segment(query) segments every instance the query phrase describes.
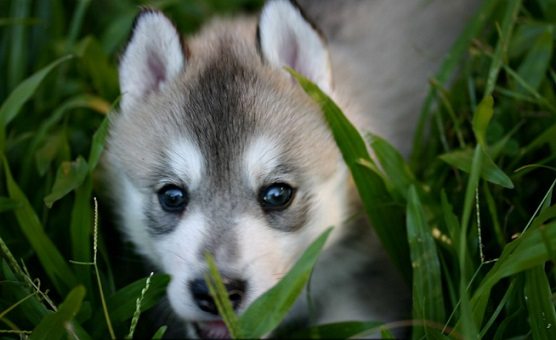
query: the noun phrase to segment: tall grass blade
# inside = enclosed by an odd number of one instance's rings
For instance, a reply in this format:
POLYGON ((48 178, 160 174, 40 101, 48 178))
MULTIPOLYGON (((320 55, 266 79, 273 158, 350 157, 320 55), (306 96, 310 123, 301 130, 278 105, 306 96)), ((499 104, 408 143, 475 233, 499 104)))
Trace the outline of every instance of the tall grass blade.
POLYGON ((69 51, 71 47, 73 47, 82 27, 84 19, 84 16, 91 1, 92 0, 78 0, 76 5, 75 9, 70 26, 66 43, 66 51, 70 52, 69 51))
MULTIPOLYGON (((28 48, 25 44, 28 33, 28 27, 21 22, 11 26, 9 38, 10 43, 8 51, 9 57, 9 63, 4 71, 6 75, 8 87, 10 89, 14 88, 23 78, 26 70, 28 66, 27 61, 28 48)), ((31 7, 31 0, 19 0, 17 1, 11 1, 10 12, 12 18, 20 20, 24 20, 29 16, 31 7)))
POLYGON ((63 162, 59 167, 51 193, 43 199, 47 207, 51 208, 54 203, 65 196, 72 191, 78 188, 83 182, 89 171, 89 168, 86 161, 80 156, 75 161, 69 162, 63 162))
POLYGON ((33 340, 51 340, 64 338, 65 335, 75 339, 75 331, 73 330, 71 322, 81 307, 82 302, 85 295, 85 288, 82 286, 76 286, 68 295, 57 311, 44 317, 34 330, 30 338, 33 340))
MULTIPOLYGON (((108 119, 104 119, 100 126, 93 136, 89 157, 89 164, 85 169, 88 173, 84 176, 83 183, 77 188, 72 211, 70 229, 73 259, 80 262, 91 262, 90 241, 92 226, 92 216, 91 201, 93 186, 92 174, 99 161, 103 148, 108 129, 108 119)), ((88 267, 77 267, 76 272, 81 280, 85 285, 89 294, 92 294, 93 289, 91 273, 88 267)), ((87 165, 84 159, 82 162, 87 165)))
MULTIPOLYGON (((443 302, 443 292, 440 271, 440 265, 435 242, 432 235, 431 228, 428 226, 418 194, 414 186, 410 186, 407 196, 408 197, 407 214, 407 231, 410 248, 413 273, 413 319, 433 321, 441 323, 445 320, 445 314, 443 302)), ((424 334, 428 336, 428 330, 425 326, 424 330, 413 329, 413 339, 419 339, 424 334)))
POLYGON ((7 197, 0 197, 0 213, 13 210, 21 206, 17 201, 7 197))
MULTIPOLYGON (((481 148, 480 154, 481 152, 482 161, 481 159, 482 166, 480 170, 480 177, 488 182, 510 189, 514 188, 514 185, 512 181, 494 162, 481 148)), ((471 168, 474 150, 466 149, 443 154, 439 156, 441 160, 454 167, 467 173, 471 173, 471 168)))
POLYGON ((56 60, 26 79, 17 86, 2 105, 0 109, 0 127, 4 128, 8 124, 14 119, 23 105, 34 93, 44 78, 58 65, 74 57, 72 56, 65 56, 56 60))
POLYGON ((102 152, 104 148, 105 141, 108 134, 109 121, 108 118, 105 118, 93 136, 88 162, 89 164, 89 170, 92 172, 96 167, 100 159, 102 152))
POLYGON ((504 295, 501 299, 499 304, 491 315, 489 320, 485 324, 480 333, 480 338, 484 338, 487 332, 495 323, 501 312, 508 302, 511 296, 514 292, 516 285, 516 280, 512 280, 509 286, 504 295))
POLYGON ((396 203, 388 191, 383 180, 380 175, 361 165, 361 161, 374 164, 368 153, 365 143, 355 128, 346 118, 336 104, 313 83, 292 69, 287 70, 295 77, 306 93, 314 99, 320 106, 331 129, 334 137, 354 180, 366 212, 374 228, 384 247, 403 274, 409 279, 410 267, 408 246, 404 238, 399 235, 405 235, 403 212, 400 205, 396 203))
POLYGON ((384 323, 371 321, 367 322, 350 321, 346 322, 342 322, 319 325, 315 326, 299 331, 287 336, 287 338, 298 339, 331 339, 350 338, 372 330, 378 331, 383 324, 384 323))
POLYGON ((166 332, 168 327, 166 326, 161 326, 155 333, 152 338, 152 340, 164 339, 163 338, 166 332))
POLYGON ((77 284, 77 280, 74 274, 56 247, 44 231, 42 226, 37 216, 26 197, 13 179, 7 160, 4 158, 4 170, 6 177, 7 187, 11 198, 19 202, 23 206, 14 211, 20 227, 22 231, 31 245, 48 276, 58 292, 62 294, 72 288, 77 284))
MULTIPOLYGON (((91 206, 91 200, 93 183, 91 177, 87 177, 82 185, 75 190, 75 196, 71 213, 70 230, 70 234, 72 255, 72 259, 79 262, 88 263, 92 262, 91 253, 91 241, 93 212, 91 206)), ((91 266, 75 266, 75 272, 79 280, 83 283, 87 290, 88 297, 91 299, 94 293, 91 266)))
POLYGON ((485 148, 487 147, 486 139, 486 135, 488 126, 491 120, 494 113, 494 101, 491 95, 486 95, 483 99, 479 104, 476 109, 474 114, 472 124, 474 133, 479 144, 485 148))
POLYGON ((556 124, 555 124, 545 130, 542 134, 537 137, 532 141, 524 148, 522 153, 525 154, 529 154, 529 153, 545 144, 555 143, 554 142, 554 136, 556 136, 556 124))
POLYGON ((504 278, 521 272, 528 269, 541 265, 551 258, 544 240, 545 239, 549 241, 552 248, 556 248, 556 221, 544 226, 543 230, 539 229, 530 229, 515 240, 506 245, 499 259, 491 270, 487 274, 474 293, 471 302, 475 322, 481 323, 483 319, 485 311, 491 291, 494 285, 504 278))
POLYGON ((490 97, 494 89, 500 69, 503 63, 503 60, 506 56, 511 37, 517 18, 518 11, 521 6, 521 0, 509 0, 502 3, 506 5, 501 27, 500 37, 497 44, 488 74, 486 87, 484 97, 490 97))
POLYGON ((210 293, 225 324, 229 332, 232 339, 238 338, 240 333, 237 316, 234 311, 226 289, 223 283, 222 278, 219 273, 214 259, 208 252, 205 257, 208 265, 209 274, 205 276, 205 280, 209 289, 210 293))
POLYGON ((17 301, 23 299, 31 293, 35 296, 21 304, 15 312, 19 312, 22 317, 33 325, 37 325, 43 318, 54 310, 53 308, 45 306, 44 300, 39 299, 37 291, 33 288, 28 287, 28 285, 24 283, 26 279, 17 273, 17 276, 6 263, 5 261, 1 261, 3 283, 2 286, 2 296, 8 301, 17 301))
MULTIPOLYGON (((546 26, 545 30, 536 40, 528 52, 525 58, 517 70, 517 72, 522 79, 533 89, 538 90, 542 82, 546 77, 547 72, 550 67, 550 62, 552 58, 553 46, 554 26, 546 26)), ((528 93, 522 86, 518 86, 517 91, 523 93, 528 93)))
POLYGON ((544 264, 525 271, 525 284, 524 288, 525 300, 529 313, 528 320, 531 328, 533 339, 548 340, 556 338, 556 314, 552 300, 552 294, 549 282, 544 269, 544 264))
POLYGON ((307 249, 291 269, 277 284, 254 301, 240 317, 239 322, 239 338, 260 338, 271 332, 282 321, 286 314, 292 306, 308 281, 312 270, 317 261, 319 255, 332 229, 330 228, 316 239, 307 249))
POLYGON ((6 126, 17 116, 23 105, 34 93, 43 80, 55 67, 73 57, 71 56, 66 56, 56 60, 23 81, 11 92, 0 108, 0 152, 3 152, 4 148, 5 136, 6 131, 5 130, 6 126))
POLYGON ((475 201, 475 195, 479 182, 479 176, 482 162, 481 151, 481 145, 479 144, 475 148, 470 175, 468 181, 465 194, 463 211, 460 223, 460 228, 458 250, 458 256, 460 279, 459 286, 461 322, 463 326, 461 330, 465 338, 476 338, 479 333, 477 325, 473 317, 467 289, 469 281, 467 243, 468 229, 472 208, 475 201))
POLYGON ((368 137, 369 144, 378 160, 383 171, 388 180, 393 186, 393 188, 397 194, 405 199, 407 198, 407 189, 412 185, 416 185, 416 180, 408 166, 405 162, 402 156, 392 145, 382 138, 369 132, 368 137))

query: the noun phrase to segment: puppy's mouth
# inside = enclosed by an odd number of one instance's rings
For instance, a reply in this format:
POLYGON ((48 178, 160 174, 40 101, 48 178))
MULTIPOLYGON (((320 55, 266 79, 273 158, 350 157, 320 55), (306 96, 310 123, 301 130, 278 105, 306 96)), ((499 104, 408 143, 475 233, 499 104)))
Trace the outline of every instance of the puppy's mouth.
POLYGON ((231 337, 229 332, 225 324, 222 320, 215 320, 213 321, 201 321, 193 322, 194 328, 199 338, 206 339, 230 339, 231 337))

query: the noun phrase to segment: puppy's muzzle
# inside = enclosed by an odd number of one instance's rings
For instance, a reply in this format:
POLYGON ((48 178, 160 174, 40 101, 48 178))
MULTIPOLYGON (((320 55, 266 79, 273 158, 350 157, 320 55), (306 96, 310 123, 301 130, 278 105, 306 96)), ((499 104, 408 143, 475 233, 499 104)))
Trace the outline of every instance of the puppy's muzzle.
MULTIPOLYGON (((192 295, 193 299, 197 305, 202 311, 215 315, 219 315, 215 302, 211 295, 208 287, 204 279, 197 279, 189 282, 189 288, 192 295)), ((246 291, 246 283, 242 280, 222 278, 234 311, 238 309, 242 302, 246 291)))

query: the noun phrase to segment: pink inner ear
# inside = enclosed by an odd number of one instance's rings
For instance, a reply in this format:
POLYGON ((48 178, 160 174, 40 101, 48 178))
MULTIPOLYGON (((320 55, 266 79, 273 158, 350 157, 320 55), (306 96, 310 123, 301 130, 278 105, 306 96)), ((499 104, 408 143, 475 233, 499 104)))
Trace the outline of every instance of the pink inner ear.
POLYGON ((282 59, 286 65, 292 68, 301 73, 302 72, 299 68, 299 48, 297 39, 290 30, 287 37, 283 43, 282 54, 283 52, 282 59))
POLYGON ((146 90, 146 95, 152 91, 158 91, 160 87, 160 84, 166 81, 167 75, 166 68, 164 64, 160 59, 159 55, 155 52, 149 50, 147 61, 147 65, 148 69, 147 72, 149 73, 150 83, 146 90))

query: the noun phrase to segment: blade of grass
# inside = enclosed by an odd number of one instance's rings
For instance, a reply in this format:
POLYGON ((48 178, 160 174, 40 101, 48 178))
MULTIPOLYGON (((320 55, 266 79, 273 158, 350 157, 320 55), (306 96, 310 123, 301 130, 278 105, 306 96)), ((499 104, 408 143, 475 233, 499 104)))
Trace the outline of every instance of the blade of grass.
POLYGON ((483 191, 485 199, 490 215, 492 219, 493 229, 495 233, 496 239, 500 247, 503 247, 507 242, 499 220, 499 214, 497 210, 496 203, 489 187, 486 183, 483 183, 483 191))
MULTIPOLYGON (((26 25, 20 24, 12 26, 9 38, 10 44, 8 51, 9 55, 9 63, 6 69, 8 88, 11 89, 15 87, 23 78, 27 67, 27 56, 28 48, 25 44, 28 29, 26 25)), ((11 2, 10 17, 18 19, 24 19, 29 16, 31 7, 31 0, 20 0, 11 2)))
POLYGON ((95 37, 89 36, 81 40, 77 48, 77 53, 80 57, 79 61, 82 66, 87 69, 90 80, 96 93, 98 93, 105 98, 111 98, 118 93, 118 77, 116 69, 112 65, 109 57, 95 37))
POLYGON ((542 134, 537 137, 523 149, 522 154, 526 155, 527 154, 539 147, 545 144, 550 143, 554 141, 554 136, 556 136, 556 123, 549 128, 545 130, 542 134))
MULTIPOLYGON (((33 157, 28 158, 34 158, 36 167, 36 171, 40 177, 44 177, 46 175, 57 159, 69 160, 70 156, 69 144, 67 138, 68 136, 66 132, 62 130, 57 130, 59 131, 52 132, 46 139, 41 147, 36 152, 33 157)), ((26 169, 28 174, 36 175, 34 174, 36 173, 26 169)), ((21 185, 24 186, 25 184, 29 185, 29 183, 22 182, 21 185)))
POLYGON ((96 167, 100 159, 102 153, 104 149, 105 141, 108 134, 109 121, 108 118, 105 118, 93 136, 92 143, 89 155, 88 164, 89 162, 89 169, 91 173, 96 167))
POLYGON ((22 206, 17 202, 17 201, 7 197, 0 197, 0 213, 16 209, 20 207, 22 206))
POLYGON ((525 300, 529 313, 528 321, 531 326, 532 335, 534 339, 556 339, 556 314, 552 300, 552 294, 549 282, 544 269, 544 264, 525 271, 525 284, 524 288, 525 300))
POLYGON ((58 65, 72 58, 72 56, 65 56, 56 60, 23 81, 11 92, 0 108, 0 152, 3 152, 5 145, 4 147, 6 133, 5 128, 17 115, 26 101, 32 96, 45 77, 58 65))
POLYGON ((494 312, 491 314, 490 318, 485 324, 480 333, 480 338, 484 338, 485 337, 487 332, 490 328, 493 325, 505 306, 513 292, 516 286, 516 281, 512 280, 509 287, 507 289, 494 312))
POLYGON ((474 321, 468 294, 467 287, 469 282, 467 269, 468 267, 467 243, 468 229, 471 212, 475 198, 475 192, 479 183, 479 177, 481 166, 481 146, 477 145, 475 149, 471 170, 465 193, 463 212, 460 223, 460 227, 458 256, 460 279, 459 289, 460 299, 460 319, 462 326, 461 332, 465 338, 476 338, 478 334, 477 324, 474 321))
POLYGON ((240 331, 238 323, 238 319, 235 313, 228 295, 228 293, 223 283, 214 259, 208 252, 205 256, 207 262, 209 273, 204 277, 211 295, 217 307, 219 314, 226 325, 232 339, 239 338, 240 331))
POLYGON ((400 153, 390 144, 382 138, 376 135, 369 133, 367 137, 369 144, 373 151, 390 183, 392 183, 397 194, 405 199, 407 198, 407 188, 417 183, 415 179, 400 153))
POLYGON ((513 30, 517 19, 517 15, 521 5, 521 0, 511 0, 503 2, 506 5, 500 33, 500 37, 496 46, 487 78, 487 82, 484 97, 489 97, 493 92, 500 69, 503 63, 503 58, 506 57, 513 30))
POLYGON ((14 303, 3 310, 0 311, 0 319, 4 319, 6 315, 16 308, 17 307, 29 299, 35 296, 35 293, 31 293, 26 296, 18 300, 14 303))
POLYGON ((507 75, 518 83, 518 85, 522 87, 524 91, 532 96, 537 100, 539 105, 549 110, 553 113, 556 113, 556 106, 549 100, 540 94, 537 90, 532 87, 515 71, 507 65, 503 65, 504 70, 507 75))
POLYGON ((556 221, 546 225, 543 231, 539 229, 531 229, 524 233, 517 239, 509 243, 505 246, 499 259, 491 270, 487 274, 476 289, 471 300, 471 304, 473 311, 473 316, 476 323, 481 323, 483 319, 487 304, 492 288, 502 279, 531 268, 541 265, 550 259, 550 255, 544 242, 543 239, 548 239, 552 248, 556 248, 556 221))
MULTIPOLYGON (((544 31, 537 39, 529 50, 525 58, 516 71, 522 79, 533 89, 538 90, 541 84, 542 80, 546 78, 546 73, 550 66, 550 62, 552 58, 553 46, 553 40, 554 30, 553 26, 546 26, 544 31)), ((526 93, 526 90, 522 87, 518 85, 517 92, 526 93)))
POLYGON ((454 109, 449 100, 447 91, 435 80, 431 80, 431 85, 435 90, 438 96, 449 116, 452 122, 453 126, 460 148, 465 148, 465 141, 463 135, 461 126, 460 121, 456 115, 454 109))
POLYGON ((239 318, 239 338, 259 338, 264 336, 271 332, 283 319, 301 292, 309 279, 312 269, 316 263, 319 255, 332 229, 330 227, 311 244, 292 268, 277 284, 254 301, 239 318))
MULTIPOLYGON (((91 262, 90 241, 91 231, 93 226, 91 220, 93 213, 90 205, 93 188, 92 173, 98 162, 104 146, 104 142, 108 131, 108 119, 105 118, 95 133, 93 137, 89 158, 89 166, 87 167, 88 175, 81 186, 77 188, 72 211, 70 229, 73 259, 80 262, 91 262)), ((90 269, 86 267, 76 268, 76 272, 84 283, 89 294, 92 294, 92 281, 90 269)))
POLYGON ((4 157, 4 170, 9 194, 11 198, 22 204, 22 207, 14 211, 17 220, 21 229, 35 252, 45 271, 58 292, 62 294, 76 285, 77 281, 74 274, 56 247, 44 231, 42 226, 37 216, 26 197, 13 179, 7 160, 4 157))
POLYGON ((367 167, 361 166, 361 162, 374 163, 370 157, 364 141, 355 128, 343 114, 336 104, 313 83, 292 69, 288 69, 309 96, 313 98, 320 106, 330 127, 337 144, 351 173, 366 212, 372 225, 388 254, 408 281, 410 280, 410 273, 409 252, 407 242, 404 236, 405 232, 403 216, 403 210, 400 205, 396 203, 389 193, 381 176, 372 171, 367 167))
MULTIPOLYGON (((45 139, 51 132, 53 128, 57 125, 67 112, 71 110, 83 108, 106 114, 110 111, 110 104, 105 101, 102 98, 88 95, 79 95, 69 99, 59 106, 49 117, 45 117, 45 120, 34 134, 32 141, 26 149, 25 153, 28 155, 33 155, 39 147, 43 144, 45 139)), ((28 183, 33 173, 31 170, 32 168, 33 157, 27 157, 23 159, 22 174, 22 183, 28 183)))
POLYGON ((164 325, 165 326, 161 326, 155 333, 152 338, 152 340, 154 340, 163 339, 163 338, 168 327, 164 325))
POLYGON ((59 307, 58 311, 44 317, 42 321, 36 326, 30 338, 33 340, 42 340, 61 339, 66 333, 71 337, 75 338, 71 328, 71 322, 81 307, 82 302, 85 295, 85 288, 82 286, 77 286, 69 293, 64 301, 59 307))
POLYGON ((63 162, 58 169, 56 177, 51 193, 43 199, 48 208, 51 208, 54 203, 65 196, 72 191, 78 188, 83 182, 89 172, 89 167, 86 161, 80 156, 75 161, 69 162, 63 162))
POLYGON ((47 302, 40 297, 41 296, 35 288, 27 286, 27 279, 21 275, 16 275, 6 263, 7 262, 2 261, 1 265, 3 281, 2 288, 2 294, 6 299, 10 298, 13 302, 24 298, 31 293, 35 296, 19 306, 18 310, 23 319, 29 322, 33 325, 37 325, 44 317, 53 311, 57 311, 57 307, 53 308, 46 306, 47 302))
MULTIPOLYGON (((71 213, 70 230, 70 235, 72 254, 72 259, 79 262, 89 263, 92 261, 91 256, 90 240, 93 224, 93 212, 91 206, 91 200, 93 183, 91 177, 87 177, 82 186, 76 189, 75 196, 71 213)), ((92 272, 90 266, 75 266, 75 272, 79 279, 85 286, 87 290, 88 298, 92 299, 94 295, 92 272)))
POLYGON ((68 53, 74 45, 83 24, 84 16, 90 4, 91 0, 78 0, 75 9, 70 26, 66 42, 66 50, 68 53))
POLYGON ((4 259, 6 259, 7 263, 10 267, 13 272, 18 275, 20 279, 24 276, 24 272, 23 271, 17 262, 7 245, 4 241, 2 237, 0 237, 0 249, 2 253, 4 259))
MULTIPOLYGON (((481 149, 482 165, 480 172, 480 177, 488 182, 510 189, 514 187, 513 183, 507 174, 505 174, 503 170, 499 168, 489 156, 481 149)), ((467 173, 471 172, 471 166, 473 158, 473 150, 469 149, 465 149, 443 154, 439 156, 441 160, 454 167, 467 173)))
POLYGON ((484 148, 487 148, 486 137, 487 129, 490 122, 493 116, 494 112, 494 101, 491 95, 486 95, 483 99, 479 104, 474 112, 472 124, 474 133, 478 143, 484 148))
POLYGON ((527 231, 531 225, 535 225, 533 223, 537 217, 539 213, 543 211, 546 207, 547 202, 549 202, 555 186, 556 186, 556 180, 554 180, 539 204, 535 211, 532 215, 527 224, 523 230, 523 233, 527 231))
MULTIPOLYGON (((413 319, 418 320, 425 320, 439 322, 444 322, 445 316, 440 269, 440 265, 435 243, 430 229, 427 223, 419 197, 413 184, 408 190, 407 221, 407 227, 408 241, 410 246, 413 275, 413 319)), ((413 329, 413 338, 417 339, 421 337, 424 331, 425 336, 430 336, 427 328, 425 326, 424 330, 413 329)))
POLYGON ((287 338, 298 339, 334 339, 349 338, 374 329, 378 331, 383 324, 382 322, 346 321, 348 322, 341 322, 319 325, 304 329, 287 336, 287 338))

